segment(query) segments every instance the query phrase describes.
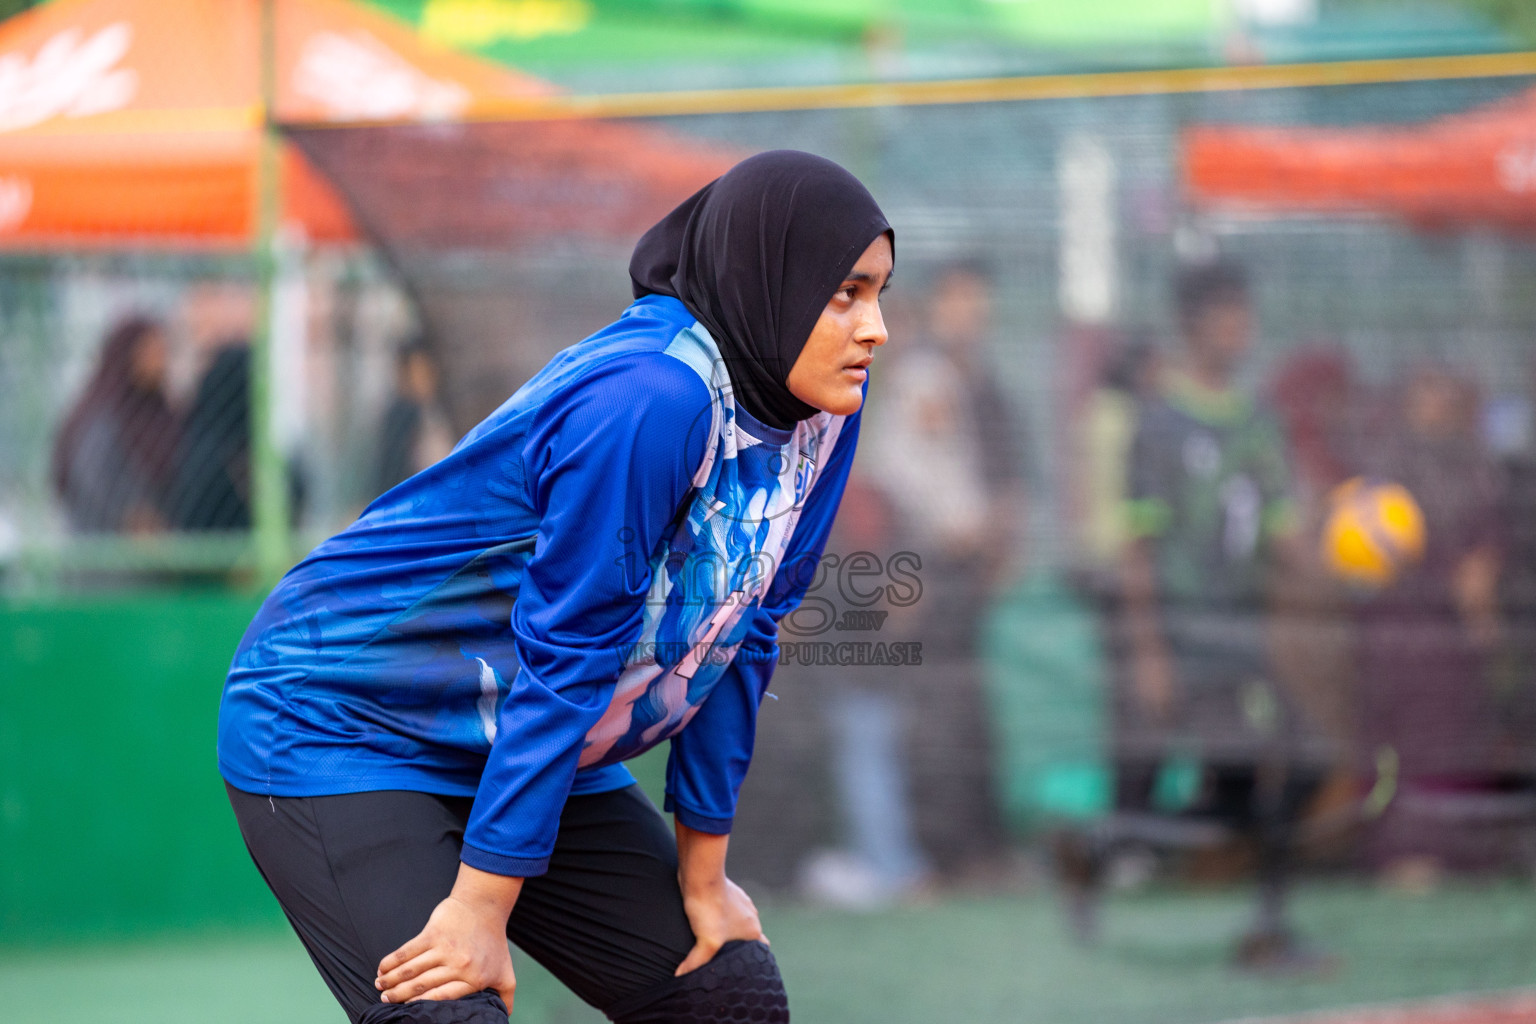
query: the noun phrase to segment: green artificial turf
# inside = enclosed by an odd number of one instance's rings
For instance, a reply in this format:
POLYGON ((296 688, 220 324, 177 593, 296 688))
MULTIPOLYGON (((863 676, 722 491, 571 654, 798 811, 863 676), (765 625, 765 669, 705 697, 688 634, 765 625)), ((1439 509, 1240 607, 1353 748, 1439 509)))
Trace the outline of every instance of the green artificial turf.
MULTIPOLYGON (((1529 885, 1451 886, 1424 896, 1403 896, 1356 884, 1313 883, 1297 899, 1296 916, 1309 936, 1342 959, 1342 969, 1332 979, 1259 981, 1228 969, 1230 942, 1246 922, 1250 897, 1244 890, 1162 891, 1114 898, 1107 908, 1101 945, 1087 950, 1066 942, 1048 892, 953 898, 929 906, 861 916, 792 906, 766 906, 763 917, 788 983, 795 1024, 881 1024, 1025 1022, 1036 1024, 1188 1024, 1536 985, 1536 892, 1529 885)), ((176 937, 115 945, 0 950, 0 983, 6 1020, 29 1024, 111 1021, 126 1024, 334 1023, 343 1020, 295 939, 279 932, 176 937)), ((520 993, 515 1024, 584 1024, 601 1020, 520 955, 520 993)))

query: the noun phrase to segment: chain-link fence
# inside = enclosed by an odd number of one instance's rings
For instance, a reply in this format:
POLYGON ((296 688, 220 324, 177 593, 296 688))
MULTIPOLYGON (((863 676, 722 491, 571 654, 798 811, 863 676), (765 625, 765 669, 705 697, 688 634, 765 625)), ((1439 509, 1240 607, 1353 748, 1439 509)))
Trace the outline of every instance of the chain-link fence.
MULTIPOLYGON (((258 297, 251 259, 235 255, 181 255, 131 249, 121 252, 5 256, 3 260, 5 344, 0 352, 0 433, 4 462, 0 515, 7 586, 17 592, 159 586, 250 579, 252 552, 250 353, 258 297)), ((365 249, 310 250, 284 245, 275 296, 274 364, 279 376, 272 409, 275 440, 287 461, 296 544, 337 528, 360 510, 380 485, 378 427, 400 376, 400 353, 416 336, 414 315, 397 287, 365 249)))
MULTIPOLYGON (((1536 361, 1536 251, 1529 242, 1532 135, 1523 114, 1529 76, 1219 91, 1119 91, 1117 96, 694 114, 620 120, 295 128, 289 135, 350 205, 378 248, 281 245, 273 316, 274 439, 287 464, 296 546, 344 526, 373 496, 436 458, 552 355, 615 317, 627 300, 626 258, 641 229, 745 152, 789 146, 837 158, 870 184, 896 228, 897 277, 859 465, 828 564, 833 617, 787 639, 783 690, 837 695, 765 717, 764 762, 743 827, 764 832, 758 875, 846 892, 870 872, 901 882, 996 854, 1006 825, 1115 811, 1125 820, 1186 815, 1272 787, 1262 766, 1281 765, 1275 807, 1372 832, 1351 850, 1381 867, 1413 855, 1469 867, 1527 865, 1536 650, 1526 625, 1536 593, 1536 361), (837 568, 863 552, 887 590, 842 590, 837 568), (813 850, 865 847, 863 876, 813 850), (890 663, 895 643, 923 645, 923 667, 890 663)), ((128 246, 110 254, 5 256, 0 281, 0 550, 8 589, 68 589, 241 578, 250 561, 248 354, 254 302, 249 266, 238 257, 178 256, 128 246)))

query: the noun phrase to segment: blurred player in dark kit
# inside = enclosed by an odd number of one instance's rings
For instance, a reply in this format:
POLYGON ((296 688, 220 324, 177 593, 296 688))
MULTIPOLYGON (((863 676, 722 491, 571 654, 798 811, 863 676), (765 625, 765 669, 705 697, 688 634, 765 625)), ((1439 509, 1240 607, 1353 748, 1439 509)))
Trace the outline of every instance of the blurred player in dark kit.
POLYGON ((1113 694, 1116 817, 1144 824, 1148 842, 1197 845, 1204 831, 1156 825, 1154 811, 1173 812, 1192 823, 1212 822, 1254 836, 1261 886, 1257 918, 1237 948, 1237 965, 1263 970, 1310 969, 1327 964, 1296 941, 1284 912, 1295 821, 1320 774, 1298 756, 1299 711, 1275 679, 1266 651, 1266 601, 1272 568, 1279 558, 1300 560, 1283 440, 1277 426, 1234 386, 1235 374, 1251 343, 1253 314, 1246 274, 1233 263, 1220 261, 1185 268, 1176 279, 1175 294, 1182 345, 1163 379, 1161 396, 1144 405, 1132 447, 1127 494, 1128 538, 1123 569, 1129 683, 1113 694))

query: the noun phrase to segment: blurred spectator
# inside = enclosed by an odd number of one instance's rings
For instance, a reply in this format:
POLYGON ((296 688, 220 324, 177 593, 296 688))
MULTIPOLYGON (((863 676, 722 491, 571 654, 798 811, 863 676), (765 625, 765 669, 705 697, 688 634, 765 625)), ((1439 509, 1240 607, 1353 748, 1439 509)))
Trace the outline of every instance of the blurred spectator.
MULTIPOLYGON (((1126 690, 1129 670, 1121 579, 1125 549, 1129 539, 1125 512, 1132 446, 1143 406, 1160 394, 1161 357, 1149 338, 1134 337, 1108 350, 1096 387, 1087 395, 1075 421, 1075 441, 1071 466, 1077 547, 1070 577, 1078 595, 1088 603, 1096 619, 1097 637, 1105 656, 1098 662, 1097 685, 1100 694, 1126 690)), ((1084 920, 1076 922, 1082 930, 1090 929, 1092 924, 1084 920)))
POLYGON ((953 369, 963 396, 957 403, 953 429, 965 434, 975 453, 982 493, 987 550, 981 576, 984 599, 1017 577, 1021 570, 1027 526, 1026 484, 1029 467, 1027 426, 1003 389, 1002 382, 1011 378, 987 350, 992 330, 992 282, 985 266, 974 262, 958 262, 944 269, 935 281, 930 298, 928 328, 936 353, 953 369))
POLYGON ((385 413, 381 426, 381 444, 373 494, 381 494, 407 478, 437 462, 452 450, 454 437, 442 405, 439 368, 424 343, 418 338, 402 346, 397 355, 395 393, 385 413))
POLYGON ((1018 416, 999 384, 1007 377, 987 352, 991 323, 991 283, 975 264, 954 264, 937 275, 929 297, 923 332, 883 370, 862 441, 869 478, 885 493, 892 512, 892 545, 921 557, 922 597, 910 608, 893 610, 887 632, 922 643, 923 672, 893 674, 888 692, 906 708, 894 718, 917 723, 906 747, 910 767, 912 818, 921 846, 938 869, 952 871, 994 855, 1001 847, 1000 809, 991 796, 994 776, 977 662, 978 629, 1000 588, 1017 576, 1026 524, 1024 453, 1027 441, 1018 416))
POLYGON ((1526 394, 1519 397, 1522 425, 1516 443, 1506 445, 1503 468, 1505 483, 1501 508, 1501 531, 1505 554, 1499 577, 1499 600, 1505 638, 1505 651, 1497 695, 1508 741, 1527 752, 1536 746, 1536 430, 1532 429, 1532 408, 1536 403, 1536 363, 1533 359, 1526 372, 1526 394))
POLYGON ((1419 563, 1402 567, 1394 580, 1363 603, 1360 658, 1362 685, 1361 720, 1366 751, 1390 750, 1396 766, 1397 796, 1371 835, 1368 854, 1375 865, 1420 875, 1438 868, 1488 868, 1499 854, 1474 830, 1451 828, 1437 809, 1455 804, 1440 797, 1498 790, 1502 784, 1496 746, 1496 720, 1487 675, 1503 634, 1496 597, 1502 560, 1498 468, 1477 434, 1478 400, 1472 384, 1444 364, 1424 364, 1411 371, 1401 386, 1394 426, 1380 442, 1370 466, 1375 475, 1405 486, 1421 508, 1425 523, 1426 549, 1419 563))
POLYGON ((1219 261, 1185 269, 1176 280, 1176 302, 1183 345, 1177 363, 1165 377, 1162 398, 1145 405, 1132 446, 1128 505, 1130 537, 1124 568, 1126 622, 1131 652, 1130 693, 1116 695, 1116 804, 1119 811, 1140 812, 1181 805, 1188 816, 1209 817, 1255 836, 1261 888, 1257 919, 1238 947, 1238 963, 1256 969, 1296 969, 1321 964, 1296 941, 1284 917, 1294 822, 1319 777, 1294 756, 1298 716, 1288 695, 1276 684, 1267 654, 1264 607, 1273 567, 1279 557, 1298 557, 1283 440, 1274 423, 1233 386, 1235 375, 1252 342, 1253 316, 1246 274, 1235 264, 1219 261), (1181 785, 1175 769, 1182 760, 1195 773, 1192 790, 1181 785))
POLYGON ((1007 377, 986 351, 991 325, 990 282, 978 264, 958 263, 944 269, 935 280, 927 307, 926 335, 892 357, 880 393, 870 463, 875 480, 887 491, 895 511, 898 534, 938 561, 924 576, 948 579, 964 591, 959 603, 932 609, 924 636, 925 647, 971 654, 981 612, 999 587, 1018 574, 1027 522, 1025 494, 1027 433, 999 382, 1007 377))
POLYGON ((93 376, 58 433, 53 454, 53 479, 73 528, 83 532, 119 532, 142 534, 165 529, 180 428, 165 394, 168 345, 161 326, 150 318, 134 317, 120 322, 108 334, 93 376))
POLYGON ((1357 380, 1353 359, 1339 346, 1314 342, 1287 354, 1270 379, 1269 394, 1284 431, 1300 528, 1308 557, 1282 561, 1274 567, 1269 630, 1274 672, 1317 730, 1313 740, 1334 767, 1325 793, 1310 809, 1331 826, 1318 834, 1309 853, 1345 863, 1354 856, 1357 833, 1352 825, 1358 800, 1355 631, 1349 590, 1322 569, 1318 553, 1333 490, 1360 472, 1361 439, 1376 412, 1374 400, 1357 380))
POLYGON ((243 530, 251 527, 250 490, 250 350, 244 339, 230 340, 215 351, 210 366, 199 383, 187 416, 178 455, 170 505, 172 525, 181 530, 243 530))
MULTIPOLYGON (((840 847, 813 853, 800 868, 802 894, 816 902, 858 910, 874 909, 907 899, 923 890, 930 868, 914 832, 907 738, 911 726, 904 689, 893 683, 889 670, 819 666, 803 670, 826 697, 820 703, 828 732, 834 818, 841 824, 840 847)), ((855 463, 827 549, 838 562, 865 551, 886 563, 894 553, 890 502, 855 463)), ((831 601, 839 619, 849 604, 836 584, 818 588, 815 597, 831 601)), ((924 668, 912 665, 899 671, 923 673, 924 668)), ((829 580, 835 579, 835 566, 828 560, 829 580)), ((892 612, 882 603, 875 606, 879 611, 892 612)))

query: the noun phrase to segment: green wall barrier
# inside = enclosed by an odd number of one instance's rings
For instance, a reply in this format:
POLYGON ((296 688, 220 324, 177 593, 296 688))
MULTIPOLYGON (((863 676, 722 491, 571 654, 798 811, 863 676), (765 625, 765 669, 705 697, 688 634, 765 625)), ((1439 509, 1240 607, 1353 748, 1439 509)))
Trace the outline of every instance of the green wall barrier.
MULTIPOLYGON (((0 607, 0 945, 138 935, 195 929, 283 926, 283 917, 245 852, 216 767, 216 717, 221 688, 231 655, 260 601, 254 596, 212 591, 199 594, 143 593, 111 599, 0 607)), ((666 756, 665 746, 630 764, 643 786, 659 802, 666 756)))
POLYGON ((1066 585, 1044 572, 1027 578, 995 605, 984 630, 985 676, 994 732, 999 795, 1007 822, 1022 835, 1063 820, 1092 818, 1108 810, 1111 800, 1111 779, 1103 748, 1107 725, 1104 701, 1108 668, 1094 611, 1066 585))
POLYGON ((221 684, 234 648, 259 603, 253 596, 212 592, 201 594, 158 594, 44 605, 0 607, 0 943, 147 933, 196 926, 276 925, 282 917, 244 851, 216 769, 215 726, 221 684))

